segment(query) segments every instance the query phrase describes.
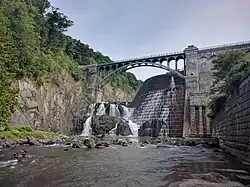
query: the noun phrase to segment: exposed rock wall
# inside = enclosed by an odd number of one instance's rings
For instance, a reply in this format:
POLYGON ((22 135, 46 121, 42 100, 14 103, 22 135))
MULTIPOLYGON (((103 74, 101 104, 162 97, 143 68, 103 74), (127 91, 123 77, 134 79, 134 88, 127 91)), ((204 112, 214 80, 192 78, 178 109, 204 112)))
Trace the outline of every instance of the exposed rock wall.
MULTIPOLYGON (((70 76, 64 75, 64 77, 60 79, 58 84, 46 83, 42 85, 37 85, 34 81, 28 80, 21 80, 16 83, 16 86, 20 88, 19 101, 19 106, 14 114, 10 120, 11 123, 15 125, 29 125, 37 129, 48 130, 65 134, 70 134, 78 130, 76 129, 81 129, 83 124, 85 120, 85 115, 87 112, 87 107, 91 102, 91 95, 88 91, 86 83, 82 82, 75 82, 70 76)), ((99 94, 103 101, 114 101, 125 100, 133 97, 133 91, 129 92, 123 92, 120 90, 114 90, 111 86, 107 85, 104 89, 102 93, 99 94)))
POLYGON ((227 100, 222 109, 216 116, 212 121, 213 136, 218 137, 220 141, 220 145, 225 151, 234 155, 242 159, 250 162, 250 70, 249 74, 246 78, 240 85, 240 87, 238 95, 232 97, 227 100))

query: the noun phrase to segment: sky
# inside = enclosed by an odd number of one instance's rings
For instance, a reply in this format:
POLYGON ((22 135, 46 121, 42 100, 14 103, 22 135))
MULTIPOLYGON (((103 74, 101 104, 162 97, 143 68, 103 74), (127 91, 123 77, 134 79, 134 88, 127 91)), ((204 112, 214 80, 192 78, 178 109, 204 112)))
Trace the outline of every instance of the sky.
MULTIPOLYGON (((67 34, 82 41, 87 44, 96 51, 99 51, 113 60, 118 60, 133 57, 143 56, 155 54, 181 51, 187 46, 192 44, 198 47, 204 47, 243 41, 250 41, 250 26, 249 22, 250 18, 250 0, 153 0, 50 0, 51 4, 59 9, 72 20, 74 21, 74 25, 67 32, 67 34)), ((151 67, 140 67, 131 70, 139 80, 144 80, 155 75, 165 73, 164 70, 151 67)))

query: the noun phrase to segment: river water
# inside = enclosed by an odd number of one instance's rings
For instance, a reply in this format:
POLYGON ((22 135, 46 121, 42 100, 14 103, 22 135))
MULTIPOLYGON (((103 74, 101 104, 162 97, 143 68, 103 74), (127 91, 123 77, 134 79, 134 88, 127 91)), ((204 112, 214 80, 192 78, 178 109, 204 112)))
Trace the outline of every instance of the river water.
POLYGON ((230 156, 226 156, 222 153, 200 147, 187 147, 183 146, 177 147, 173 146, 163 147, 156 147, 156 145, 145 145, 143 148, 139 143, 135 143, 127 147, 116 146, 112 146, 102 149, 78 149, 68 148, 68 152, 61 147, 26 147, 30 158, 25 158, 17 163, 14 160, 12 164, 6 161, 10 159, 16 150, 1 153, 0 162, 0 186, 3 187, 96 187, 137 187, 141 186, 150 187, 160 187, 167 186, 171 187, 180 186, 186 187, 197 186, 223 186, 227 187, 246 186, 250 179, 249 168, 230 156))

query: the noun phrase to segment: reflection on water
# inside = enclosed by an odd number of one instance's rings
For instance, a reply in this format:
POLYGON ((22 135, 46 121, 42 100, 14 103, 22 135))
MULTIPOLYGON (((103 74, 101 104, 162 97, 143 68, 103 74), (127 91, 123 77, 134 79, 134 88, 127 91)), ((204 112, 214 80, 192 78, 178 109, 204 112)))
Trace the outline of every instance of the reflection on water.
MULTIPOLYGON (((178 186, 223 186, 227 187, 232 186, 244 186, 242 183, 248 184, 250 179, 247 167, 241 164, 236 160, 220 153, 216 153, 210 150, 199 147, 176 147, 172 146, 167 148, 150 145, 146 145, 142 147, 138 144, 134 144, 128 147, 113 146, 103 149, 70 149, 64 152, 64 148, 40 147, 28 147, 28 153, 32 156, 17 163, 14 168, 9 166, 2 167, 0 171, 0 185, 5 187, 19 186, 17 187, 25 186, 38 187, 42 186, 57 187, 91 186, 98 187, 121 187, 125 186, 132 187, 142 186, 151 187, 169 186, 173 187, 178 186)), ((5 160, 13 153, 8 151, 8 155, 0 158, 0 162, 5 160)))

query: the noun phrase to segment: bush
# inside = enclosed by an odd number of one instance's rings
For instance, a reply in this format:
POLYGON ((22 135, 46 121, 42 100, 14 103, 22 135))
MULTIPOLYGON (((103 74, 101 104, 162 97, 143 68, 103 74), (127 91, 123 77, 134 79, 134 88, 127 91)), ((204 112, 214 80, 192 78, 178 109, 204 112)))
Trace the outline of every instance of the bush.
POLYGON ((66 137, 57 133, 51 132, 42 131, 34 130, 29 126, 21 126, 15 127, 7 123, 0 123, 0 139, 7 140, 14 140, 25 139, 28 137, 32 137, 40 139, 56 139, 64 137, 66 137))
POLYGON ((208 116, 212 118, 213 118, 216 113, 220 110, 227 99, 229 95, 233 95, 238 92, 239 86, 242 80, 244 79, 248 72, 248 70, 250 63, 250 58, 246 56, 246 54, 238 52, 229 52, 219 56, 217 60, 213 61, 213 67, 214 73, 213 71, 214 81, 213 85, 211 88, 211 95, 209 99, 208 107, 208 116))

